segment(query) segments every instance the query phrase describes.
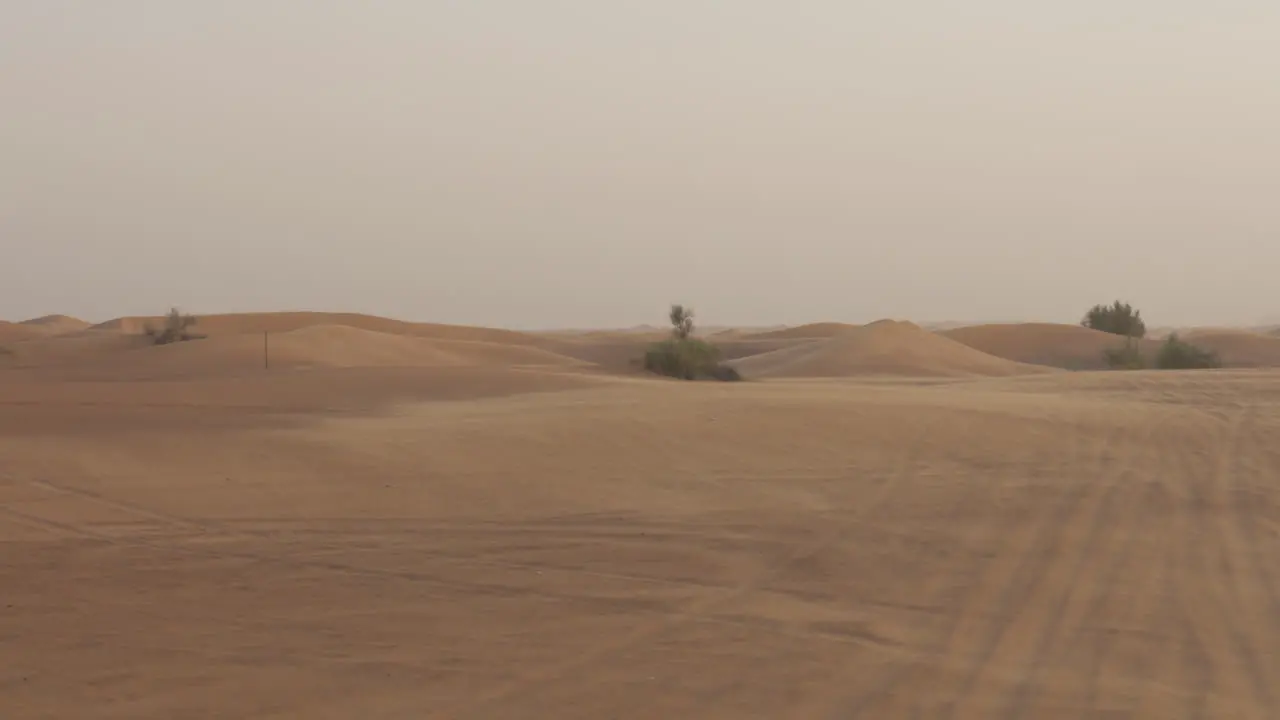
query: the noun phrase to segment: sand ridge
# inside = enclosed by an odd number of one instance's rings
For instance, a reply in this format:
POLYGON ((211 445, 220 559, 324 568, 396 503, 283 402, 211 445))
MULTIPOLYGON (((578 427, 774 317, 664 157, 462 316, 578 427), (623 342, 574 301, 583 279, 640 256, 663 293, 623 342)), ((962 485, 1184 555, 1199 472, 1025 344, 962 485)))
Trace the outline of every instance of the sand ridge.
POLYGON ((78 318, 59 314, 52 314, 26 320, 19 323, 24 326, 36 329, 43 333, 54 335, 81 331, 90 328, 92 324, 78 318))
POLYGON ((8 321, 0 321, 0 344, 17 342, 34 338, 44 335, 38 329, 17 323, 13 323, 8 321))
MULTIPOLYGON (((988 354, 1022 363, 1042 365, 1070 370, 1098 370, 1107 368, 1105 350, 1123 347, 1125 338, 1077 325, 1046 323, 1009 323, 966 326, 943 331, 942 335, 988 354)), ((1138 341, 1139 350, 1146 358, 1152 358, 1159 347, 1158 341, 1148 339, 1138 341)))
MULTIPOLYGON (((548 367, 569 368, 581 365, 580 361, 527 345, 513 345, 471 340, 452 340, 381 332, 342 325, 309 325, 264 336, 256 333, 224 334, 156 347, 144 337, 95 331, 80 338, 80 353, 64 352, 58 366, 65 371, 93 371, 133 378, 190 378, 261 373, 268 367, 277 372, 311 368, 369 367, 548 367)), ((42 349, 47 365, 57 345, 70 345, 66 337, 61 343, 47 342, 42 349)), ((19 346, 19 359, 38 355, 19 346)))
MULTIPOLYGON (((542 340, 534 335, 510 330, 469 326, 411 322, 358 313, 306 312, 263 312, 198 315, 194 332, 205 335, 227 335, 273 333, 281 333, 317 325, 338 325, 376 332, 418 336, 446 340, 468 340, 537 346, 542 340)), ((133 334, 143 333, 148 326, 161 326, 163 317, 123 317, 95 325, 95 329, 111 330, 133 334)))
POLYGON ((1048 369, 1015 362, 986 354, 938 334, 927 331, 909 322, 883 320, 822 339, 739 360, 733 363, 745 376, 763 378, 830 378, 873 375, 931 376, 936 377, 998 376, 1049 372, 1048 369))
POLYGON ((1216 353, 1226 367, 1280 367, 1280 337, 1246 330, 1204 328, 1187 331, 1179 334, 1181 338, 1216 353))
POLYGON ((754 333, 745 337, 760 340, 789 340, 829 338, 843 334, 860 326, 845 323, 833 322, 821 322, 754 333))

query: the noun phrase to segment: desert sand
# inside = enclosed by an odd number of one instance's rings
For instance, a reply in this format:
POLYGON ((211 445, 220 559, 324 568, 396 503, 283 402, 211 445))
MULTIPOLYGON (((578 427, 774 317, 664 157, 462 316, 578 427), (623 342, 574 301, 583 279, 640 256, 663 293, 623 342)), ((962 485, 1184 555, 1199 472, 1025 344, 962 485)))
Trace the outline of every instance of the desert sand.
POLYGON ((147 319, 0 325, 0 718, 33 718, 729 718, 1071 718, 1280 718, 1280 442, 1280 376, 1261 334, 1199 335, 1250 368, 1179 372, 1077 372, 1110 341, 1068 326, 1004 325, 931 332, 904 321, 723 334, 725 354, 748 376, 748 383, 687 383, 646 377, 632 364, 652 333, 529 333, 404 322, 357 315, 279 313, 201 318, 202 340, 155 348, 140 333, 147 319), (262 333, 270 333, 271 369, 262 366, 262 333))

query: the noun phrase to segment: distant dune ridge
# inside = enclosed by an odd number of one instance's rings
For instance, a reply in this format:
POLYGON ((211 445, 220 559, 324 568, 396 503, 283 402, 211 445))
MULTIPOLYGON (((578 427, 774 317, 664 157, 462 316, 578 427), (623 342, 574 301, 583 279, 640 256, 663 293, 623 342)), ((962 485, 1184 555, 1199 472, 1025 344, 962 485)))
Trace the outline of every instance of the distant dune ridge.
MULTIPOLYGON (((419 336, 439 339, 468 340, 528 345, 537 345, 543 340, 533 335, 516 331, 482 327, 410 322, 356 313, 300 312, 269 312, 265 313, 247 313, 200 315, 194 332, 206 336, 271 332, 278 333, 319 325, 338 325, 377 332, 419 336)), ((163 317, 120 317, 94 326, 94 328, 137 334, 143 333, 148 325, 160 325, 163 317)))
MULTIPOLYGON (((967 326, 943 331, 942 335, 985 353, 1009 360, 1070 370, 1097 370, 1107 368, 1104 352, 1108 349, 1122 346, 1126 341, 1122 337, 1077 325, 1042 323, 1011 323, 967 326)), ((1156 340, 1139 340, 1141 353, 1149 357, 1153 356, 1160 345, 1156 340)))
POLYGON ((931 333, 910 322, 884 320, 847 330, 828 338, 735 361, 735 365, 745 376, 768 378, 825 378, 878 375, 953 377, 976 376, 1005 376, 1048 372, 1048 369, 1019 363, 989 355, 935 333, 931 333))
MULTIPOLYGON (((264 366, 264 333, 272 369, 279 371, 309 368, 477 368, 640 375, 639 360, 649 345, 668 336, 667 331, 648 327, 619 330, 532 332, 406 321, 355 313, 271 312, 199 316, 194 331, 204 339, 155 347, 144 334, 147 327, 163 324, 161 317, 125 317, 94 325, 67 316, 53 315, 17 323, 0 322, 4 367, 66 371, 95 377, 164 378, 222 377, 259 371, 264 366)), ((1105 370, 1104 351, 1123 345, 1123 338, 1075 325, 1044 323, 973 324, 933 332, 910 322, 884 320, 861 326, 829 321, 763 331, 726 329, 707 335, 725 359, 748 379, 833 378, 868 376, 931 377, 998 377, 1068 370, 1105 370)), ((1280 337, 1231 328, 1185 330, 1184 337, 1219 354, 1227 367, 1280 367, 1280 337)), ((1141 352, 1151 359, 1159 349, 1159 339, 1139 340, 1141 352)))
POLYGON ((123 377, 176 378, 187 377, 213 377, 261 371, 269 360, 272 369, 368 367, 406 367, 571 368, 583 365, 580 361, 531 346, 471 340, 456 340, 394 334, 341 325, 315 325, 264 335, 258 333, 216 334, 204 339, 156 346, 137 335, 91 331, 78 337, 51 338, 31 348, 18 347, 19 359, 57 365, 66 369, 111 371, 123 377))
POLYGON ((1243 368, 1280 366, 1280 337, 1247 330, 1221 329, 1204 328, 1180 333, 1180 337, 1217 354, 1225 366, 1243 368))
POLYGON ((35 329, 44 334, 62 334, 81 331, 89 328, 91 324, 83 320, 65 315, 53 314, 22 321, 21 325, 35 329))
POLYGON ((786 328, 754 333, 748 337, 759 340, 806 339, 829 338, 849 331, 858 328, 858 325, 835 322, 819 322, 786 328))
POLYGON ((7 343, 20 341, 42 336, 43 334, 38 330, 26 325, 5 321, 0 321, 0 343, 7 343))

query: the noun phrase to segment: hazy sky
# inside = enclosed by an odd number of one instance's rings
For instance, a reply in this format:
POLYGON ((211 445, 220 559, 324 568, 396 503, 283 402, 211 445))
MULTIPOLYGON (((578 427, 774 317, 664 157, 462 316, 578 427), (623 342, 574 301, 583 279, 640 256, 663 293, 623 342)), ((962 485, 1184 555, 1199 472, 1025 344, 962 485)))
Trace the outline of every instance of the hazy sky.
POLYGON ((96 320, 179 307, 195 312, 288 309, 354 310, 425 320, 519 327, 614 326, 663 321, 669 301, 691 303, 706 323, 772 324, 819 320, 1078 319, 1089 304, 1124 297, 1154 323, 1248 322, 1280 314, 1280 6, 1276 0, 915 0, 402 0, 0 0, 0 317, 14 319, 58 311, 96 320))

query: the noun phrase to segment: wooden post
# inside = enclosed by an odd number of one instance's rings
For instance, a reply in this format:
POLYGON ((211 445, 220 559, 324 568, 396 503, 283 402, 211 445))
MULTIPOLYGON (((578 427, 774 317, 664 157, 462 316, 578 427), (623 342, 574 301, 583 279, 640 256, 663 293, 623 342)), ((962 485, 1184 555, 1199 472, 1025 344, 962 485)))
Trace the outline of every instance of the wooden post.
POLYGON ((264 358, 264 369, 269 369, 269 355, 268 334, 265 330, 263 336, 264 344, 263 342, 264 358))

